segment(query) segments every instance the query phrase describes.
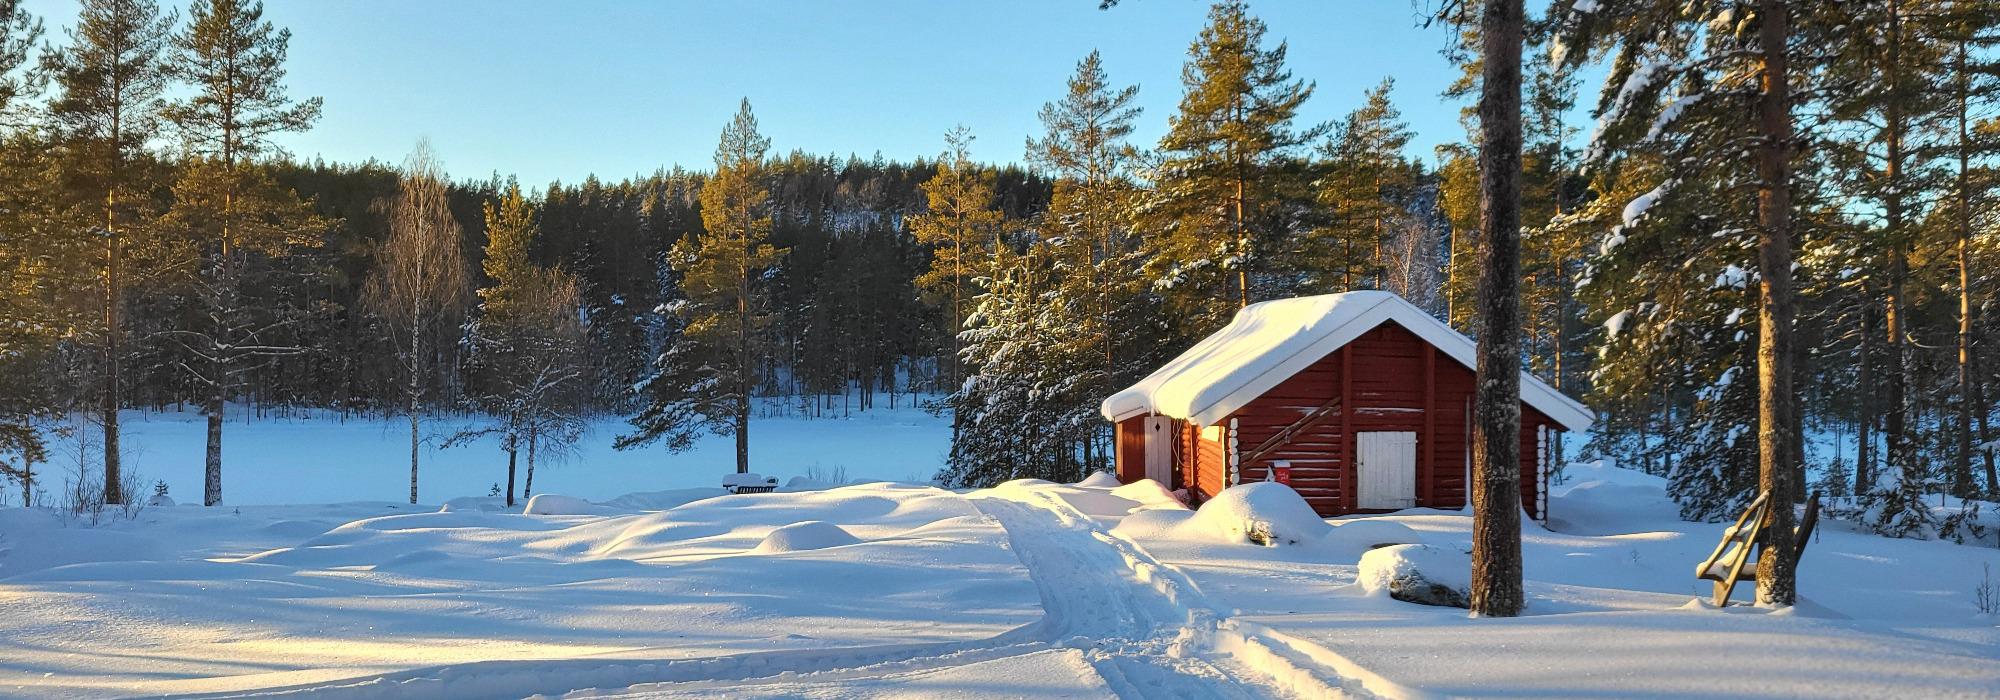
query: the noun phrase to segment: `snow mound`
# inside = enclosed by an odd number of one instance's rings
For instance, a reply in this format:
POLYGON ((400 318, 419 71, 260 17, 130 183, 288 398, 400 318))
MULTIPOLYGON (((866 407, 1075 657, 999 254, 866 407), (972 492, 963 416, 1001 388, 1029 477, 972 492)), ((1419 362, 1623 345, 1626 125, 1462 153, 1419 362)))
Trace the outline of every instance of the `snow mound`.
POLYGON ((1320 542, 1320 546, 1338 552, 1344 557, 1355 557, 1384 546, 1424 544, 1425 540, 1413 529, 1402 523, 1391 519, 1364 519, 1336 521, 1333 527, 1320 542))
POLYGON ((465 512, 501 512, 508 509, 503 498, 495 496, 470 496, 449 499, 441 506, 438 512, 442 513, 465 512))
POLYGON ((784 492, 821 491, 839 487, 843 484, 801 476, 794 476, 785 482, 778 490, 784 492))
POLYGON ((1157 508, 1162 507, 1181 510, 1185 510, 1186 506, 1180 497, 1155 480, 1142 479, 1133 483, 1119 486, 1110 491, 1111 495, 1137 502, 1147 507, 1157 508))
POLYGON ((1386 547, 1369 551, 1360 558, 1357 584, 1369 595, 1387 595, 1394 599, 1429 605, 1468 607, 1471 563, 1468 554, 1451 549, 1421 544, 1410 544, 1386 547))
POLYGON ((859 539, 838 526, 824 521, 813 520, 790 524, 771 531, 752 551, 756 553, 783 553, 816 550, 861 543, 859 539))
POLYGON ((614 509, 594 504, 584 499, 556 494, 537 494, 528 501, 523 512, 528 515, 547 515, 551 516, 568 515, 598 515, 616 512, 614 509))
POLYGON ((1177 528, 1183 538, 1204 540, 1223 543, 1296 544, 1319 540, 1331 528, 1296 491, 1286 485, 1270 482, 1258 482, 1224 489, 1221 494, 1205 503, 1177 528))
POLYGON ((602 502, 603 506, 628 511, 660 511, 672 509, 701 500, 726 495, 723 489, 711 487, 700 487, 646 492, 630 493, 602 502))
POLYGON ((1608 459, 1591 462, 1569 464, 1564 469, 1565 483, 1551 489, 1549 530, 1571 534, 1616 535, 1650 531, 1668 531, 1680 528, 1679 508, 1666 493, 1666 482, 1664 478, 1614 466, 1608 459))
POLYGON ((1100 471, 1091 474, 1075 485, 1079 487, 1094 488, 1115 488, 1121 485, 1117 477, 1108 472, 1100 471))

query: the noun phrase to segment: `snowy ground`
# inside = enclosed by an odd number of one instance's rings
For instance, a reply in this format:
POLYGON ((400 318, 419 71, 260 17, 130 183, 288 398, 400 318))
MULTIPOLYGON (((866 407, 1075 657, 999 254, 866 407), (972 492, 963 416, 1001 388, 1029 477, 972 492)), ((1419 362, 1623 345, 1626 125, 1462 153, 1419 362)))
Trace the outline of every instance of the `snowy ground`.
MULTIPOLYGON (((1420 542, 1449 551, 1470 541, 1465 513, 1433 511, 1301 523, 1263 488, 1190 514, 1155 485, 1013 483, 968 494, 894 483, 725 497, 704 486, 715 470, 635 469, 572 492, 597 465, 586 460, 551 472, 548 491, 587 495, 597 502, 545 498, 528 516, 476 498, 423 508, 381 501, 301 506, 162 507, 88 526, 40 510, 0 509, 0 697, 224 696, 405 697, 1222 697, 1435 696, 1990 697, 2000 694, 2000 620, 1975 613, 1972 591, 1987 565, 2000 577, 2000 551, 1884 538, 1826 526, 1807 552, 1800 576, 1806 604, 1784 612, 1704 606, 1709 586, 1691 576, 1721 528, 1677 521, 1655 478, 1619 469, 1572 467, 1570 483, 1552 494, 1553 532, 1532 528, 1525 538, 1530 614, 1511 620, 1468 620, 1462 611, 1400 603, 1357 584, 1357 560, 1373 543, 1420 542), (1266 519, 1280 546, 1243 542, 1245 522, 1266 519), (610 499, 609 486, 642 492, 610 499)), ((918 460, 906 438, 936 430, 936 421, 880 416, 852 422, 769 424, 772 441, 873 476, 868 458, 918 460), (809 441, 858 432, 819 450, 809 441)), ((297 470, 311 461, 275 456, 263 468, 297 470)), ((345 444, 356 465, 374 447, 345 444)))

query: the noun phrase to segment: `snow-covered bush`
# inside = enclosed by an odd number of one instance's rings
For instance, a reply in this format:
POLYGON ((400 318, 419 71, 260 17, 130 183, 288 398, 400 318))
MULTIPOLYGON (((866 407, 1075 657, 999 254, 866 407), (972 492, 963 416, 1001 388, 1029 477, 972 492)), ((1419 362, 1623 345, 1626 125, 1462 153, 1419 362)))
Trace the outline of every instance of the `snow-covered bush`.
POLYGON ((1390 546, 1369 551, 1361 557, 1357 582, 1370 595, 1387 595, 1396 600, 1427 605, 1469 608, 1470 558, 1465 552, 1429 545, 1414 544, 1390 546))
POLYGON ((1208 534, 1218 541, 1235 543, 1252 542, 1269 546, 1290 545, 1319 540, 1331 528, 1296 491, 1286 485, 1273 482, 1259 482, 1228 488, 1202 505, 1186 525, 1208 534))

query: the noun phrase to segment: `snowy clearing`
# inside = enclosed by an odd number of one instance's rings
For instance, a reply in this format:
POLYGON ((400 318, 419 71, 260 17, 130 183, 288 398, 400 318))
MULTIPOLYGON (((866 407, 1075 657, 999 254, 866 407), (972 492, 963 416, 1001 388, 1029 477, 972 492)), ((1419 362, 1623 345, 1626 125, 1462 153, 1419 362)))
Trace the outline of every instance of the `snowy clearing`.
MULTIPOLYGON (((267 505, 407 500, 409 484, 409 427, 403 418, 343 418, 325 410, 291 418, 253 418, 248 410, 233 406, 224 428, 224 502, 229 505, 267 505)), ((879 408, 844 418, 808 418, 782 413, 784 402, 766 402, 752 422, 752 459, 766 473, 785 481, 812 472, 827 475, 839 470, 852 480, 929 481, 949 448, 950 424, 915 407, 879 408)), ((687 452, 673 455, 659 448, 611 449, 611 440, 632 430, 620 417, 593 419, 573 458, 537 466, 533 491, 601 501, 637 491, 720 486, 723 473, 734 469, 733 442, 709 436, 687 452)), ((177 501, 201 503, 206 424, 200 413, 123 412, 126 461, 149 489, 155 480, 166 482, 177 501)), ((426 421, 419 496, 424 504, 483 494, 506 478, 506 457, 493 436, 444 450, 438 446, 469 419, 443 417, 426 421)), ((56 463, 45 468, 42 484, 52 495, 60 491, 66 467, 76 461, 59 443, 56 463)), ((4 503, 19 504, 19 493, 9 493, 4 503)))
MULTIPOLYGON (((1806 604, 1785 611, 1707 607, 1708 585, 1690 575, 1723 527, 1677 521, 1657 478, 1611 467, 1572 465, 1569 482, 1552 493, 1552 527, 1525 533, 1530 614, 1510 620, 1468 620, 1463 610, 1400 603, 1359 583, 1357 562, 1377 544, 1422 544, 1441 552, 1469 548, 1468 514, 1430 510, 1302 523, 1282 486, 1258 485, 1191 513, 1152 481, 1122 486, 1101 477, 1073 486, 1024 479, 970 494, 893 483, 727 496, 715 487, 658 490, 593 501, 551 491, 527 515, 483 497, 455 499, 444 508, 379 502, 297 506, 161 507, 89 527, 40 510, 0 509, 1 695, 25 697, 201 696, 426 697, 1090 697, 1569 696, 1702 693, 1723 697, 1989 697, 2000 684, 2000 620, 1976 613, 1972 596, 1984 565, 2000 571, 2000 551, 1945 543, 1886 539, 1828 523, 1807 552, 1799 575, 1806 604), (1259 521, 1275 546, 1248 543, 1259 521)), ((624 483, 645 490, 696 477, 678 473, 624 483)), ((582 463, 551 474, 589 474, 582 463)))

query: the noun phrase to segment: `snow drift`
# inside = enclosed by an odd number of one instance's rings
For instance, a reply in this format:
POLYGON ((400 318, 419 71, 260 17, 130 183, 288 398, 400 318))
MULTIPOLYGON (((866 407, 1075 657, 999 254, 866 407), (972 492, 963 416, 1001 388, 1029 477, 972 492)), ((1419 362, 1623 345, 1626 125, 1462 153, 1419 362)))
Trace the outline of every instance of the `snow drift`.
POLYGON ((774 529, 751 552, 766 554, 816 550, 861 543, 859 539, 838 526, 827 522, 814 520, 795 523, 774 529))

